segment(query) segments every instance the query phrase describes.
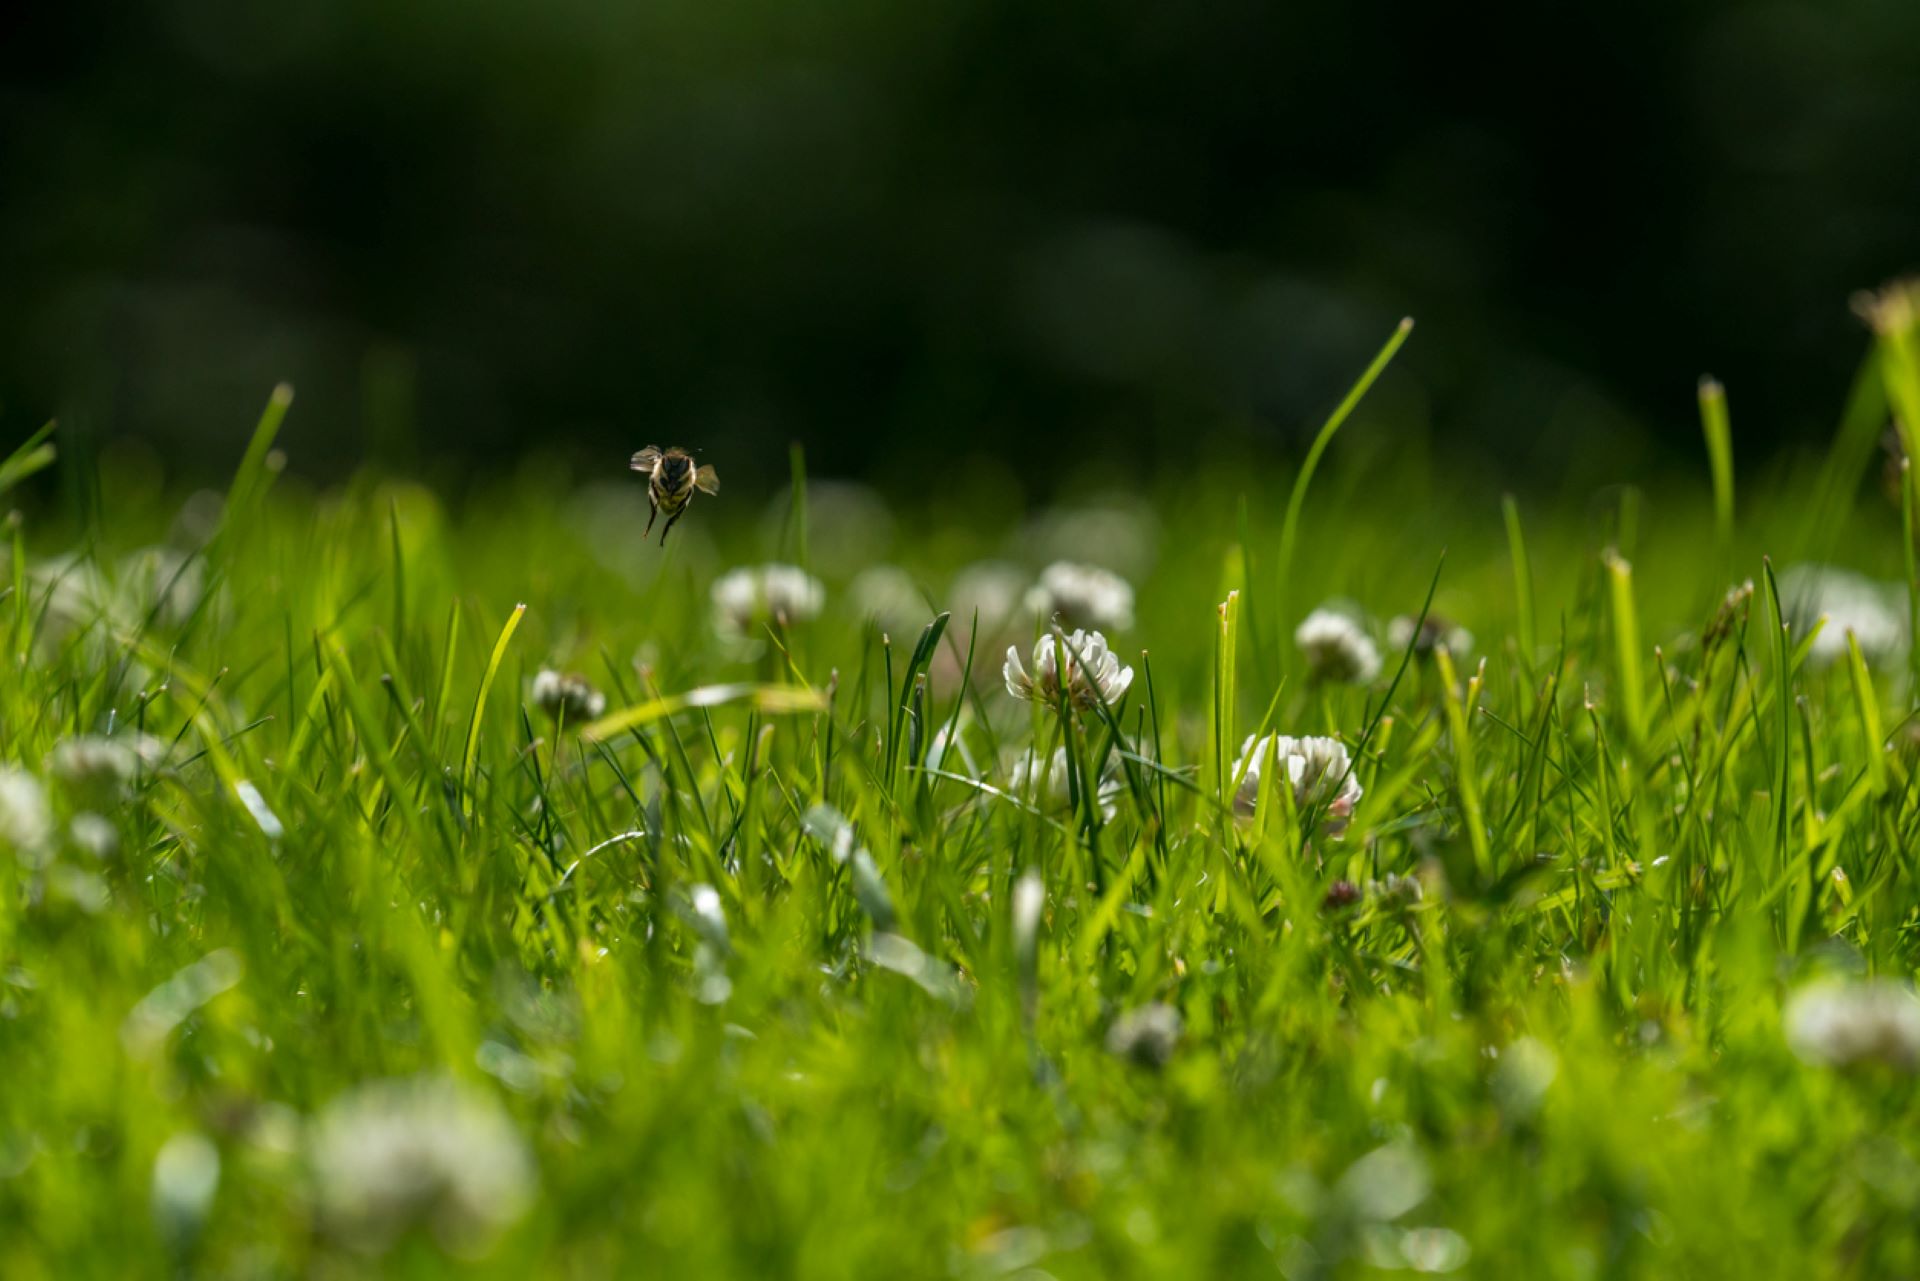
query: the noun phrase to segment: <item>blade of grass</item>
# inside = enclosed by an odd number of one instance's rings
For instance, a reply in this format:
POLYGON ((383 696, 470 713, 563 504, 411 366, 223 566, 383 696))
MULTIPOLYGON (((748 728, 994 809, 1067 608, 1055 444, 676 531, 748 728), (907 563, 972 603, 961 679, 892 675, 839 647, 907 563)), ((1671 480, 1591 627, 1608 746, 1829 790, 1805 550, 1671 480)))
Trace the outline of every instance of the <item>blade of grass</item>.
POLYGON ((1724 387, 1710 376, 1702 376, 1698 386, 1699 410, 1708 453, 1712 477, 1717 547, 1723 566, 1731 566, 1734 513, 1734 476, 1730 421, 1724 387))
POLYGON ((487 698, 511 640, 527 608, 523 602, 514 607, 500 632, 476 695, 462 759, 461 780, 467 815, 472 816, 472 787, 483 714, 487 698))
MULTIPOLYGON (((1391 336, 1323 425, 1314 440, 1295 480, 1285 512, 1276 567, 1275 620, 1282 632, 1289 624, 1289 588, 1300 519, 1306 495, 1320 460, 1335 435, 1405 342, 1413 327, 1413 318, 1407 317, 1401 320, 1391 336)), ((1283 658, 1283 670, 1288 659, 1283 658)))

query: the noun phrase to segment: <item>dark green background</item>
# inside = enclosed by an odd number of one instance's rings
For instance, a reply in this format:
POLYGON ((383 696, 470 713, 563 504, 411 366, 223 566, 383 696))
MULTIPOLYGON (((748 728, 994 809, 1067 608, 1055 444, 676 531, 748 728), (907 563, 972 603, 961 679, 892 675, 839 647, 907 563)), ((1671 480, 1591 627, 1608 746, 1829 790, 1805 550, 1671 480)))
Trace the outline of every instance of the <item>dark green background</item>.
POLYGON ((1581 7, 989 0, 969 4, 683 0, 654 4, 179 0, 157 5, 49 4, 0 20, 0 431, 15 437, 57 411, 75 440, 145 437, 172 475, 224 472, 271 382, 290 378, 302 397, 285 439, 298 466, 327 476, 363 460, 459 473, 542 448, 589 469, 648 441, 695 445, 736 475, 771 477, 799 439, 818 467, 912 485, 977 449, 1032 449, 1160 466, 1198 440, 1229 456, 1285 456, 1406 312, 1421 326, 1374 411, 1462 460, 1525 476, 1694 452, 1693 380, 1707 370, 1729 383, 1743 459, 1826 435, 1864 341, 1847 296, 1920 264, 1920 6, 1908 0, 1752 5, 1636 2, 1581 7))

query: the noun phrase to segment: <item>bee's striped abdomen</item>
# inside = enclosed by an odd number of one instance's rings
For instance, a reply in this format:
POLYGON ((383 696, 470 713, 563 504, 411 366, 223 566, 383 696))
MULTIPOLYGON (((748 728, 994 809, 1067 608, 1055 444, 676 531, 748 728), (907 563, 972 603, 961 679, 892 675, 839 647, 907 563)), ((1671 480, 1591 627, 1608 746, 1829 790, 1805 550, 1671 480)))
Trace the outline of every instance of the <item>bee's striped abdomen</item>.
POLYGON ((668 453, 658 463, 651 480, 652 497, 658 506, 669 513, 676 512, 687 503, 695 489, 695 470, 691 458, 683 454, 668 453))

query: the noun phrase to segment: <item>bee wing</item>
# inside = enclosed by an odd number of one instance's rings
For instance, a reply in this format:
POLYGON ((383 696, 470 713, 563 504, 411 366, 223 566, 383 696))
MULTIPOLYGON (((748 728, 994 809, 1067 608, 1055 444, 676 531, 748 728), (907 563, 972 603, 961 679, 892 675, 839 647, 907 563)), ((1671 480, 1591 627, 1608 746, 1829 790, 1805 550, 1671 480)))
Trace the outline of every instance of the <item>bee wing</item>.
POLYGON ((630 463, 631 469, 635 471, 651 473, 661 458, 662 452, 658 447, 649 446, 633 454, 630 463))
POLYGON ((720 484, 715 468, 709 464, 699 467, 695 474, 695 485, 700 491, 710 495, 718 495, 720 484))

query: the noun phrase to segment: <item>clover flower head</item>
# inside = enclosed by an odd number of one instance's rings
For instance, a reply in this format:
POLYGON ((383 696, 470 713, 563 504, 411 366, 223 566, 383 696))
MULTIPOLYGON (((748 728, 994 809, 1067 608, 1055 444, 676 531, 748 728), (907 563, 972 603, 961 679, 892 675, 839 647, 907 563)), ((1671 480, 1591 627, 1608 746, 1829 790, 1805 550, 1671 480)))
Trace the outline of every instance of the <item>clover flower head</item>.
POLYGON ((1828 980, 1803 987, 1790 998, 1783 1013, 1787 1041, 1797 1055, 1810 1063, 1842 1069, 1877 1062, 1909 1072, 1920 1070, 1920 997, 1906 984, 1892 981, 1846 982, 1828 980))
POLYGON ((1422 621, 1407 615, 1395 616, 1387 625, 1388 648, 1395 652, 1405 651, 1411 642, 1416 657, 1423 660, 1431 657, 1435 649, 1443 645, 1456 659, 1471 652, 1474 642, 1472 632, 1441 616, 1429 613, 1422 621))
POLYGON ((1345 746, 1333 738, 1271 735, 1261 738, 1249 737, 1243 745, 1238 768, 1241 778, 1235 797, 1235 811, 1245 818, 1254 814, 1260 791, 1262 774, 1271 759, 1282 771, 1276 780, 1290 784, 1296 810, 1320 809, 1327 833, 1335 839, 1341 837, 1363 792, 1345 746))
POLYGON ((1097 566, 1057 560, 1042 571, 1038 583, 1027 592, 1026 602, 1029 610, 1044 619, 1058 619, 1063 626, 1120 631, 1131 629, 1134 619, 1134 595, 1132 587, 1125 579, 1109 570, 1097 566))
POLYGON ((1085 712, 1101 703, 1116 704, 1130 687, 1134 671, 1118 661, 1101 632, 1077 630, 1062 637, 1054 632, 1041 636, 1033 648, 1031 675, 1021 661, 1018 648, 1010 645, 1002 672, 1008 690, 1015 698, 1057 705, 1063 689, 1070 704, 1085 712))
POLYGON ((72 846, 97 861, 105 861, 113 857, 119 850, 119 833, 112 821, 100 814, 90 811, 82 811, 74 816, 67 826, 72 846))
POLYGON ((1355 620, 1343 613, 1323 607, 1311 612, 1295 631, 1295 641, 1305 655, 1312 675, 1321 681, 1362 684, 1370 682, 1380 673, 1381 661, 1377 646, 1355 620))
POLYGON ((191 618, 199 604, 205 585, 205 562, 173 548, 155 545, 132 553, 119 562, 120 585, 128 606, 143 615, 153 613, 164 625, 177 626, 191 618))
POLYGON ((810 621, 819 615, 825 603, 825 590, 818 580, 794 565, 768 564, 756 567, 739 567, 714 582, 710 595, 716 629, 729 637, 748 638, 767 622, 782 626, 810 621))
MULTIPOLYGON (((833 577, 848 575, 888 554, 895 541, 897 523, 885 499, 870 486, 847 479, 820 478, 807 481, 805 505, 810 567, 833 577)), ((768 543, 775 544, 791 529, 793 517, 791 492, 783 488, 769 505, 762 521, 762 536, 768 543)))
POLYGON ((1883 662, 1905 654, 1910 640, 1903 605, 1904 589, 1881 583, 1852 572, 1824 565, 1795 565, 1780 576, 1779 587, 1782 602, 1797 634, 1802 636, 1817 623, 1821 626, 1809 653, 1810 662, 1826 666, 1843 658, 1848 653, 1847 636, 1851 632, 1868 662, 1883 662))
POLYGON ((1020 608, 1029 586, 1028 574, 1015 564, 1003 561, 982 561, 968 566, 957 574, 948 592, 948 606, 953 616, 954 624, 964 630, 970 628, 977 616, 982 636, 992 635, 1011 621, 1020 608))
POLYGON ((492 1096, 449 1078, 429 1076, 367 1083, 328 1104, 314 1124, 310 1151, 321 1218, 330 1232, 350 1247, 377 1253, 416 1224, 430 1228, 441 1243, 457 1250, 477 1248, 524 1213, 534 1189, 536 1167, 511 1118, 492 1096))
POLYGON ((540 711, 552 720, 575 724, 591 721, 602 715, 606 707, 606 697, 582 677, 544 668, 534 678, 531 688, 531 700, 540 711))
POLYGON ((1171 1060, 1183 1032, 1183 1019, 1176 1007, 1160 1002, 1154 1002, 1130 1011, 1115 1020, 1108 1032, 1107 1047, 1111 1053, 1140 1067, 1159 1070, 1171 1060))
POLYGON ((142 754, 129 739, 104 737, 90 734, 64 739, 53 748, 48 762, 51 773, 65 783, 81 790, 103 794, 120 790, 132 783, 138 772, 142 754))
POLYGON ((22 860, 33 861, 46 850, 54 833, 53 813, 43 786, 34 775, 15 768, 0 766, 0 845, 9 845, 22 860))
POLYGON ((876 565, 863 570, 853 578, 848 588, 849 598, 856 612, 864 618, 871 618, 884 631, 894 634, 917 631, 934 616, 911 574, 895 565, 876 565))

